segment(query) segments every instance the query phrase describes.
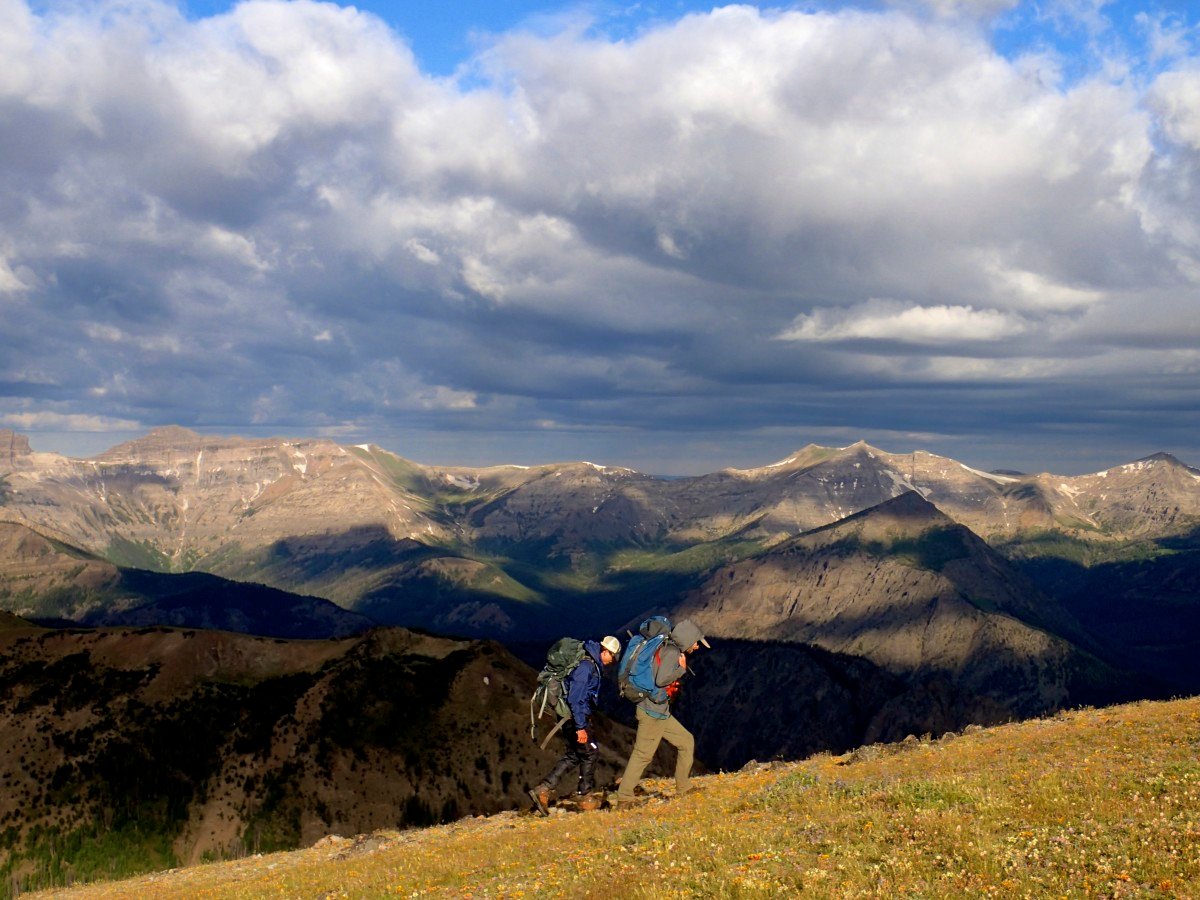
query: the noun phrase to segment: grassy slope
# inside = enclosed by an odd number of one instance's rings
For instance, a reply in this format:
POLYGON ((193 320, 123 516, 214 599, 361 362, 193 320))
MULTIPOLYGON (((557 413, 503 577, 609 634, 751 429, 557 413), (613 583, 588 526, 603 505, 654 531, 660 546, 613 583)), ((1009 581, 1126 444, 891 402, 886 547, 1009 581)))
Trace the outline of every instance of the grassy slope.
POLYGON ((707 897, 810 896, 1110 896, 1177 897, 1200 893, 1200 698, 1081 711, 944 738, 864 748, 852 753, 695 779, 701 794, 694 800, 653 800, 640 809, 538 818, 510 812, 420 831, 382 832, 353 839, 331 838, 308 850, 185 869, 55 896, 118 897, 419 896, 545 896, 602 897, 659 896, 668 882, 674 895, 707 897))

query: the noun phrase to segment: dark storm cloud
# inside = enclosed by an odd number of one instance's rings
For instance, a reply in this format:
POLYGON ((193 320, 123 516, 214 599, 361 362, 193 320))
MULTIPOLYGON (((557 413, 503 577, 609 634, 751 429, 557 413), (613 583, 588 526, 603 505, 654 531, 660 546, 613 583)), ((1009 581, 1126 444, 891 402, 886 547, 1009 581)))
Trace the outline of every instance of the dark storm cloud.
POLYGON ((735 6, 661 25, 618 43, 575 33, 502 35, 470 64, 470 83, 423 76, 402 40, 375 17, 331 5, 249 1, 225 15, 189 23, 171 5, 99 3, 36 16, 21 0, 0 0, 0 381, 0 424, 46 433, 132 429, 165 423, 368 439, 430 462, 449 447, 462 462, 586 457, 673 472, 760 462, 803 442, 870 439, 897 450, 919 445, 998 466, 1063 454, 1078 461, 1135 447, 1200 453, 1178 421, 1198 411, 1200 270, 1200 77, 1194 59, 1179 49, 1154 77, 1102 73, 1064 83, 1048 58, 1004 59, 988 44, 988 17, 1015 8, 1009 0, 915 2, 869 11, 782 13, 735 6), (1072 448, 1071 439, 1105 442, 1106 450, 1072 448))

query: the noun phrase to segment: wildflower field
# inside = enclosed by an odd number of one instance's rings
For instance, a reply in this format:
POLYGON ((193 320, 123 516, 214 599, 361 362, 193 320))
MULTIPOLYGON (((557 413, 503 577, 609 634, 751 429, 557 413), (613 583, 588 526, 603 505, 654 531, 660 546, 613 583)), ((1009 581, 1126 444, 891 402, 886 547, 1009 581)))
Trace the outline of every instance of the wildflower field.
MULTIPOLYGON (((518 811, 422 830, 328 839, 308 849, 160 873, 123 882, 55 892, 63 897, 661 897, 665 891, 678 896, 739 898, 776 896, 843 897, 1200 897, 1200 698, 1085 710, 956 735, 862 748, 842 756, 821 755, 801 762, 748 766, 745 771, 697 778, 697 792, 680 799, 651 799, 637 808, 537 817, 518 811)), ((649 782, 651 788, 669 792, 670 782, 649 782)))

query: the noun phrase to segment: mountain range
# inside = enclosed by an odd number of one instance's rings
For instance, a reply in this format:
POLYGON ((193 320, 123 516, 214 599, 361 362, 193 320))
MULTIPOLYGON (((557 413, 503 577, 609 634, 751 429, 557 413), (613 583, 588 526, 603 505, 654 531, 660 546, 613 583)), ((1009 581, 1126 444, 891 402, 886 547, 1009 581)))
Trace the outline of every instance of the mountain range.
MULTIPOLYGON (((1172 607, 1188 607, 1200 538, 1200 471, 1163 453, 1084 476, 984 472, 929 452, 887 453, 860 442, 841 449, 809 446, 774 464, 689 478, 656 478, 627 469, 581 463, 473 468, 420 465, 371 445, 343 446, 326 440, 215 438, 170 426, 86 460, 32 451, 25 437, 0 431, 0 518, 119 566, 166 573, 200 572, 326 600, 377 622, 508 641, 547 640, 567 631, 606 629, 696 591, 716 566, 760 558, 792 540, 912 492, 987 543, 1012 570, 1022 573, 1043 596, 1027 602, 1020 616, 1129 660, 1120 626, 1111 624, 1129 590, 1153 606, 1155 596, 1173 596, 1172 607)), ((1167 653, 1166 637, 1149 628, 1133 657, 1167 653)), ((6 608, 30 615, 54 614, 11 596, 6 608)), ((1192 615, 1171 641, 1200 639, 1192 615)), ((1188 670, 1179 684, 1200 686, 1200 671, 1188 670)))
MULTIPOLYGON (((895 455, 858 443, 842 449, 809 446, 770 466, 672 480, 589 463, 473 468, 420 465, 371 445, 345 446, 322 440, 214 438, 171 426, 87 460, 33 452, 24 436, 0 431, 0 518, 126 570, 172 574, 203 572, 239 584, 255 584, 330 602, 369 621, 514 642, 548 640, 564 632, 605 630, 700 589, 715 568, 743 560, 752 567, 791 541, 910 493, 996 550, 988 571, 1002 582, 1024 574, 1026 581, 1006 593, 1027 595, 1023 608, 1003 611, 1137 668, 1147 668, 1185 688, 1200 685, 1200 663, 1178 669, 1179 644, 1200 640, 1200 621, 1190 612, 1200 534, 1200 471, 1162 453, 1090 475, 991 473, 921 451, 895 455), (1146 621, 1134 646, 1126 639, 1131 591, 1156 622, 1172 611, 1185 627, 1167 632, 1146 621)), ((4 607, 21 614, 92 622, 45 593, 9 589, 4 607)))
MULTIPOLYGON (((371 445, 343 446, 329 441, 221 439, 167 427, 88 460, 35 452, 21 435, 0 431, 0 730, 10 731, 0 762, 0 784, 25 792, 0 814, 0 866, 33 866, 45 833, 94 845, 116 821, 136 824, 127 794, 151 804, 160 861, 306 843, 329 831, 432 820, 511 806, 554 754, 531 746, 524 702, 548 643, 560 635, 622 634, 652 611, 695 619, 714 646, 695 655, 676 710, 696 733, 698 758, 712 768, 733 769, 754 758, 791 757, 1032 716, 1062 708, 1200 689, 1200 472, 1163 453, 1084 477, 985 472, 924 452, 891 454, 860 443, 842 449, 808 446, 773 465, 668 479, 589 463, 475 468, 420 465, 371 445)), ((630 708, 607 696, 601 734, 607 776, 617 772, 629 744, 630 708)))

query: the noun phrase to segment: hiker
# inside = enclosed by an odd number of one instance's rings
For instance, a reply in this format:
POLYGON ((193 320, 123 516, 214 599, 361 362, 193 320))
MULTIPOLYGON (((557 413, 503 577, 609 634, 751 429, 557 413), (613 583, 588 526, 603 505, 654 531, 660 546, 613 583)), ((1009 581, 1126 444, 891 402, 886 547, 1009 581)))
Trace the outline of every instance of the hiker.
POLYGON ((551 792, 566 773, 577 767, 580 775, 575 794, 586 795, 594 791, 594 770, 599 749, 591 733, 590 720, 599 696, 602 668, 612 664, 620 657, 621 642, 614 636, 606 636, 600 641, 589 640, 583 642, 584 658, 564 680, 566 702, 572 720, 563 732, 568 748, 549 774, 528 792, 540 814, 548 815, 551 792))
POLYGON ((696 650, 701 643, 710 646, 699 628, 688 618, 675 625, 657 647, 650 651, 649 663, 654 685, 660 689, 641 697, 636 707, 637 731, 634 746, 615 796, 609 799, 614 807, 634 801, 634 790, 663 739, 676 748, 677 755, 675 774, 677 797, 687 793, 694 754, 694 737, 670 712, 670 701, 678 691, 678 683, 687 671, 687 654, 696 650))

